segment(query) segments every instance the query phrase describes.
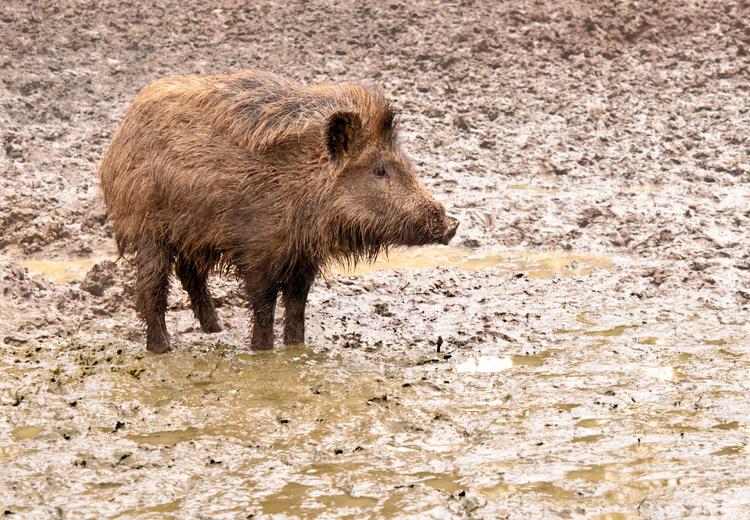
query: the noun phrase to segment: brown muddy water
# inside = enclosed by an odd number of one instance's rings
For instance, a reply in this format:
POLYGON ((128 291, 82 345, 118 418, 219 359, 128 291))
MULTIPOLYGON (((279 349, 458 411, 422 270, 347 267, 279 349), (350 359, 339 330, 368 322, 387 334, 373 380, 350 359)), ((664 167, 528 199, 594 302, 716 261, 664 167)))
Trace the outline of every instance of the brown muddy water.
MULTIPOLYGON (((87 340, 52 338, 53 349, 16 344, 2 359, 5 413, 0 424, 0 458, 5 469, 0 481, 0 506, 20 518, 69 518, 428 517, 485 516, 621 519, 646 517, 667 511, 669 517, 697 515, 704 508, 739 510, 747 509, 747 377, 750 367, 740 348, 747 339, 747 323, 734 320, 717 327, 704 305, 600 299, 596 292, 612 272, 634 263, 633 259, 561 252, 490 251, 437 247, 393 251, 387 260, 330 275, 311 301, 309 345, 256 353, 245 351, 242 313, 225 317, 231 326, 216 339, 193 331, 188 310, 175 303, 169 325, 179 339, 176 351, 159 357, 145 353, 134 316, 121 317, 131 331, 104 318, 87 340), (410 326, 404 322, 394 344, 383 343, 390 322, 382 322, 366 336, 352 334, 342 348, 329 348, 325 343, 358 313, 333 311, 332 321, 319 306, 356 281, 377 291, 400 280, 428 279, 435 270, 449 273, 466 283, 484 284, 483 298, 472 301, 460 311, 443 308, 458 329, 485 313, 495 291, 488 279, 527 284, 517 293, 506 291, 511 306, 531 302, 519 328, 511 318, 505 332, 467 346, 443 321, 445 340, 408 342, 410 326), (720 503, 699 504, 695 497, 712 490, 724 497, 720 503), (577 284, 578 295, 567 289, 538 291, 551 285, 577 284)), ((27 262, 31 276, 61 284, 74 280, 107 254, 88 260, 27 262)), ((374 309, 399 308, 396 293, 380 295, 374 309)), ((354 294, 347 305, 369 307, 354 294)))
MULTIPOLYGON (((549 278, 557 274, 570 275, 588 275, 593 267, 613 267, 613 260, 604 256, 574 254, 566 251, 537 252, 497 251, 478 250, 448 246, 428 246, 415 248, 397 248, 382 256, 374 262, 361 264, 354 267, 340 266, 332 268, 332 273, 353 276, 384 270, 405 269, 421 269, 439 267, 451 267, 467 270, 477 270, 489 268, 501 269, 508 272, 524 272, 534 278, 549 278)), ((82 258, 44 258, 24 260, 21 265, 26 268, 32 277, 44 279, 57 284, 64 284, 70 281, 83 280, 88 272, 96 263, 108 260, 116 260, 115 252, 82 258)))

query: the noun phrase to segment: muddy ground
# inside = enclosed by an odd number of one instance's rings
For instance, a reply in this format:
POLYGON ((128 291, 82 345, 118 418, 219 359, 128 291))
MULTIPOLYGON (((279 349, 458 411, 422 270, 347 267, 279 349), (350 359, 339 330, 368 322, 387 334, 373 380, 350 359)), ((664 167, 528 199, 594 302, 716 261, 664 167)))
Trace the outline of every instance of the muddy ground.
POLYGON ((333 3, 157 2, 147 9, 128 2, 28 2, 5 0, 0 5, 0 511, 11 518, 220 518, 281 517, 664 518, 750 515, 748 448, 750 364, 750 259, 747 231, 750 220, 750 4, 746 2, 369 2, 333 3), (132 305, 132 275, 128 261, 114 262, 112 239, 97 192, 96 169, 117 122, 140 87, 167 74, 225 72, 248 66, 272 70, 306 82, 355 79, 380 83, 403 112, 403 139, 430 188, 463 223, 451 246, 395 252, 391 260, 316 282, 309 307, 307 345, 254 355, 245 348, 249 322, 234 280, 215 280, 214 291, 226 331, 213 337, 199 332, 183 294, 175 289, 168 321, 177 349, 164 357, 148 354, 132 305))

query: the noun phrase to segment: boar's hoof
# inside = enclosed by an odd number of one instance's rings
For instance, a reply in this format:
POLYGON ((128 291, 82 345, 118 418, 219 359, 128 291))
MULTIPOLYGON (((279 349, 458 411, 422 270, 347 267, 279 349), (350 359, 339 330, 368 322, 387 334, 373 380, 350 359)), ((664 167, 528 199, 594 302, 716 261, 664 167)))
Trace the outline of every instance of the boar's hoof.
POLYGON ((147 350, 153 353, 158 354, 162 354, 171 351, 171 347, 169 343, 161 342, 163 343, 147 343, 147 350))
POLYGON ((202 323, 201 328, 204 333, 217 333, 222 331, 223 330, 221 326, 216 322, 212 322, 214 323, 209 323, 203 324, 202 323))
POLYGON ((158 354, 162 354, 171 351, 171 345, 167 342, 156 343, 152 342, 147 342, 147 350, 153 353, 158 354))
POLYGON ((448 245, 451 239, 455 236, 459 223, 455 218, 451 217, 447 218, 446 229, 440 241, 440 243, 444 245, 448 245))
POLYGON ((170 351, 171 347, 169 339, 166 334, 155 334, 147 333, 147 350, 153 353, 158 354, 162 354, 170 351))

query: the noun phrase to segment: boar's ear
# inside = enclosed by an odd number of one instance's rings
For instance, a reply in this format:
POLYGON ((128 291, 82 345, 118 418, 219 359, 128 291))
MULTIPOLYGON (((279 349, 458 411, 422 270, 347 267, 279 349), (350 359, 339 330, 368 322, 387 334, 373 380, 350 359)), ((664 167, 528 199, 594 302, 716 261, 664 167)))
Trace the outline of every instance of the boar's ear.
POLYGON ((381 130, 382 138, 387 142, 392 144, 396 141, 397 125, 397 114, 393 108, 389 106, 382 118, 381 125, 381 130))
POLYGON ((325 140, 326 146, 330 155, 333 160, 338 160, 356 151, 359 145, 359 139, 361 135, 361 120, 358 114, 351 112, 336 112, 329 117, 325 131, 325 140))

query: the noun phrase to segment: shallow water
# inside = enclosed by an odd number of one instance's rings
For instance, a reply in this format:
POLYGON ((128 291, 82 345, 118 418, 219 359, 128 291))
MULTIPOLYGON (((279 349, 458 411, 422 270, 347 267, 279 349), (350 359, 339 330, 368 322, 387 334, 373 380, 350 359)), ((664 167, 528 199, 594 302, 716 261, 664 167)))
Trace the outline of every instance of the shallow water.
MULTIPOLYGON (((550 278, 556 275, 571 276, 580 276, 589 274, 593 268, 610 268, 614 266, 614 261, 611 257, 585 254, 576 254, 564 251, 532 252, 505 250, 472 249, 450 246, 430 246, 410 248, 395 248, 387 254, 382 254, 374 263, 363 263, 353 269, 345 266, 337 266, 332 273, 357 276, 382 270, 423 269, 442 267, 450 267, 472 271, 490 269, 527 275, 531 278, 550 278)), ((32 277, 42 278, 57 284, 64 284, 71 281, 82 280, 93 265, 104 260, 115 260, 114 255, 100 254, 92 257, 78 258, 45 258, 25 260, 21 263, 28 270, 32 277)))
MULTIPOLYGON (((529 356, 460 356, 425 370, 403 367, 352 366, 331 352, 324 355, 303 346, 259 354, 231 354, 220 349, 204 354, 182 352, 127 361, 115 371, 100 373, 72 393, 83 394, 76 410, 84 410, 83 422, 100 426, 71 440, 74 451, 95 453, 99 444, 114 442, 141 466, 153 451, 171 453, 173 470, 153 468, 141 476, 140 490, 146 481, 172 482, 174 472, 194 475, 199 490, 216 494, 213 513, 228 515, 249 511, 264 515, 311 516, 335 509, 339 515, 441 514, 434 501, 442 493, 467 507, 516 496, 563 508, 585 507, 587 511, 602 511, 597 518, 637 518, 637 504, 660 490, 707 484, 712 471, 671 433, 675 428, 693 432, 713 457, 743 460, 746 456, 746 423, 728 420, 697 428, 703 421, 700 409, 674 409, 672 394, 680 387, 654 387, 645 394, 638 389, 650 378, 673 386, 688 378, 681 367, 651 365, 622 367, 614 388, 624 388, 627 412, 590 403, 593 396, 620 403, 597 378, 615 376, 605 363, 594 369, 587 358, 576 362, 560 350, 529 356), (127 412, 101 424, 113 405, 127 412), (506 399, 506 386, 527 389, 519 396, 506 399), (531 451, 533 445, 548 446, 547 454, 531 451)), ((89 462, 92 479, 84 500, 102 503, 134 487, 117 460, 105 454, 89 462), (95 475, 110 474, 105 481, 95 475)), ((19 463, 45 447, 45 430, 59 428, 53 420, 48 427, 31 424, 51 418, 28 416, 28 423, 15 425, 0 452, 3 459, 19 463)), ((141 496, 138 505, 121 510, 116 517, 148 517, 185 511, 190 499, 170 483, 167 493, 141 496)), ((573 332, 581 339, 591 337, 589 329, 573 332)), ((6 508, 23 505, 6 501, 6 508)))
POLYGON ((32 277, 44 279, 57 284, 65 284, 71 281, 78 281, 83 280, 89 270, 98 262, 105 260, 114 260, 114 256, 97 255, 92 257, 72 258, 59 258, 61 259, 50 258, 28 259, 21 262, 21 265, 27 269, 32 277))
POLYGON ((525 252, 481 249, 475 250, 466 248, 446 246, 432 246, 413 248, 398 248, 381 257, 373 263, 360 265, 353 270, 342 268, 337 271, 343 274, 359 275, 382 270, 405 269, 420 269, 442 267, 451 267, 472 271, 490 269, 527 275, 531 278, 550 278, 556 275, 574 276, 587 275, 596 267, 609 268, 614 265, 614 260, 605 256, 578 254, 562 251, 538 252, 525 252))
MULTIPOLYGON (((56 349, 19 345, 1 357, 7 414, 0 423, 0 458, 8 469, 0 482, 0 507, 35 518, 43 509, 35 482, 42 475, 51 482, 44 503, 77 516, 136 518, 181 518, 198 508, 207 516, 224 519, 250 515, 273 517, 458 516, 477 511, 486 516, 512 515, 514 507, 546 517, 625 518, 648 517, 649 506, 667 503, 676 517, 686 512, 676 507, 710 488, 729 495, 745 488, 744 470, 730 471, 745 463, 748 445, 746 391, 742 381, 750 366, 740 347, 747 338, 745 322, 717 327, 704 308, 671 308, 634 300, 610 306, 568 292, 534 291, 543 284, 569 283, 575 289, 594 283, 591 277, 627 260, 568 253, 481 252, 456 248, 397 250, 387 259, 353 273, 368 281, 394 270, 447 266, 487 277, 472 282, 529 279, 515 306, 526 306, 520 324, 501 339, 463 346, 449 337, 439 352, 431 345, 381 347, 357 339, 331 349, 318 329, 315 344, 251 354, 232 330, 215 341, 204 335, 164 356, 145 354, 140 343, 121 345, 106 331, 88 344, 64 342, 56 349), (727 365, 714 363, 718 355, 727 365)), ((499 292, 467 306, 464 319, 507 305, 499 292)), ((187 310, 171 312, 172 326, 190 318, 187 310)), ((366 320, 354 301, 343 316, 366 320)), ((341 329, 339 314, 333 314, 335 330, 341 329)))

